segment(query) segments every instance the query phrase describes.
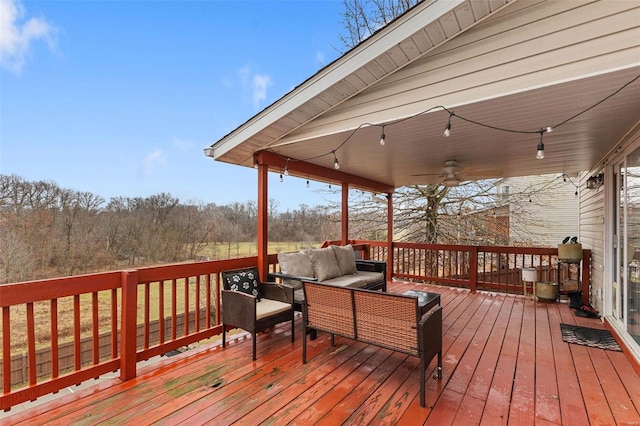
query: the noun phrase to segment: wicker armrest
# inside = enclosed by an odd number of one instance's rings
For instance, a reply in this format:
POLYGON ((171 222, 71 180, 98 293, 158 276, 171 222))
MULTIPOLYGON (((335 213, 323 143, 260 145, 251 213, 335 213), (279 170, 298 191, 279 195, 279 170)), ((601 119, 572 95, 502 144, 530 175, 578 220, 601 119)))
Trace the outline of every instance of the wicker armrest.
POLYGON ((246 329, 252 329, 256 319, 256 305, 257 301, 256 297, 242 292, 227 290, 222 290, 222 309, 223 323, 246 329))
POLYGON ((290 285, 271 282, 259 282, 259 289, 261 298, 280 301, 281 302, 293 305, 294 299, 294 288, 290 285))
POLYGON ((439 306, 424 315, 419 322, 419 351, 428 363, 435 355, 442 351, 442 307, 439 306))

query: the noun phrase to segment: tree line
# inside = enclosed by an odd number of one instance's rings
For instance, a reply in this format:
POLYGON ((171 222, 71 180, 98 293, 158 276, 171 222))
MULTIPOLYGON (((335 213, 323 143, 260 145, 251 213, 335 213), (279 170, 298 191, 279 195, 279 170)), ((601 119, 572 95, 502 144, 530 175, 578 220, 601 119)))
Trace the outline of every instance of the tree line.
MULTIPOLYGON (((50 181, 30 181, 15 175, 0 175, 0 283, 12 282, 93 272, 137 265, 167 263, 194 260, 206 245, 230 244, 246 241, 256 241, 257 211, 255 202, 235 202, 227 205, 207 204, 185 204, 167 192, 145 197, 113 197, 108 201, 92 193, 65 189, 50 181)), ((307 245, 339 236, 339 225, 334 214, 319 206, 313 207, 302 205, 293 211, 277 212, 277 202, 270 200, 269 219, 269 235, 271 241, 296 241, 307 245)))

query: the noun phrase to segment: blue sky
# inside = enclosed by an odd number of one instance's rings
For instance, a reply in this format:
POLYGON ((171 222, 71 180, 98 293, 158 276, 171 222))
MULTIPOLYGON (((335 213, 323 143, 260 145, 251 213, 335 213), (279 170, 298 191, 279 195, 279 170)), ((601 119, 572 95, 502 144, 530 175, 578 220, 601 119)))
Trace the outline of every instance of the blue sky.
MULTIPOLYGON (((342 0, 300 1, 32 1, 0 0, 0 174, 15 174, 26 179, 54 181, 63 188, 91 192, 108 200, 111 196, 144 197, 166 191, 182 201, 224 204, 257 199, 257 171, 214 161, 204 156, 202 150, 234 129, 339 56, 343 6, 342 0)), ((317 190, 327 186, 312 182, 309 189, 303 180, 288 177, 281 185, 278 175, 270 174, 270 198, 277 198, 280 210, 297 208, 300 204, 315 205, 325 202, 317 190)))

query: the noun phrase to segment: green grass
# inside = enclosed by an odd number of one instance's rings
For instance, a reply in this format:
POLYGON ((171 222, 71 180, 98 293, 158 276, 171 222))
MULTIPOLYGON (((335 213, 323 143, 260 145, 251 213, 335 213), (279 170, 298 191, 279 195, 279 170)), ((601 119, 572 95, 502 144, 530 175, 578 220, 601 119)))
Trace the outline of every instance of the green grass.
MULTIPOLYGON (((197 255, 208 257, 213 260, 232 258, 243 257, 257 256, 257 242, 240 242, 238 243, 214 243, 208 244, 198 251, 197 255)), ((288 252, 297 251, 311 247, 318 248, 321 243, 291 242, 268 242, 268 253, 288 252)))

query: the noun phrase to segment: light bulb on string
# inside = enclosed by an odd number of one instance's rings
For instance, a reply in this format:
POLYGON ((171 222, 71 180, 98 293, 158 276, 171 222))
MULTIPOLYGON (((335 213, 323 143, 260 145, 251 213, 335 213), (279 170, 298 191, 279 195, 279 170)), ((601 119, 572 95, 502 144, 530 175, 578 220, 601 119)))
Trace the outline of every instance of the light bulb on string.
POLYGON ((539 159, 544 159, 545 155, 544 153, 544 149, 543 136, 544 130, 540 130, 540 140, 537 146, 537 151, 536 158, 539 159))
POLYGON ((382 132, 380 137, 380 141, 379 142, 381 146, 384 146, 385 144, 385 139, 386 137, 384 132, 384 128, 385 126, 383 124, 382 128, 382 132))
POLYGON ((334 169, 338 170, 340 167, 337 157, 334 150, 332 152, 334 156, 334 169))
POLYGON ((444 135, 445 137, 449 137, 451 132, 451 117, 455 114, 452 112, 450 112, 450 115, 447 123, 445 127, 444 135))

